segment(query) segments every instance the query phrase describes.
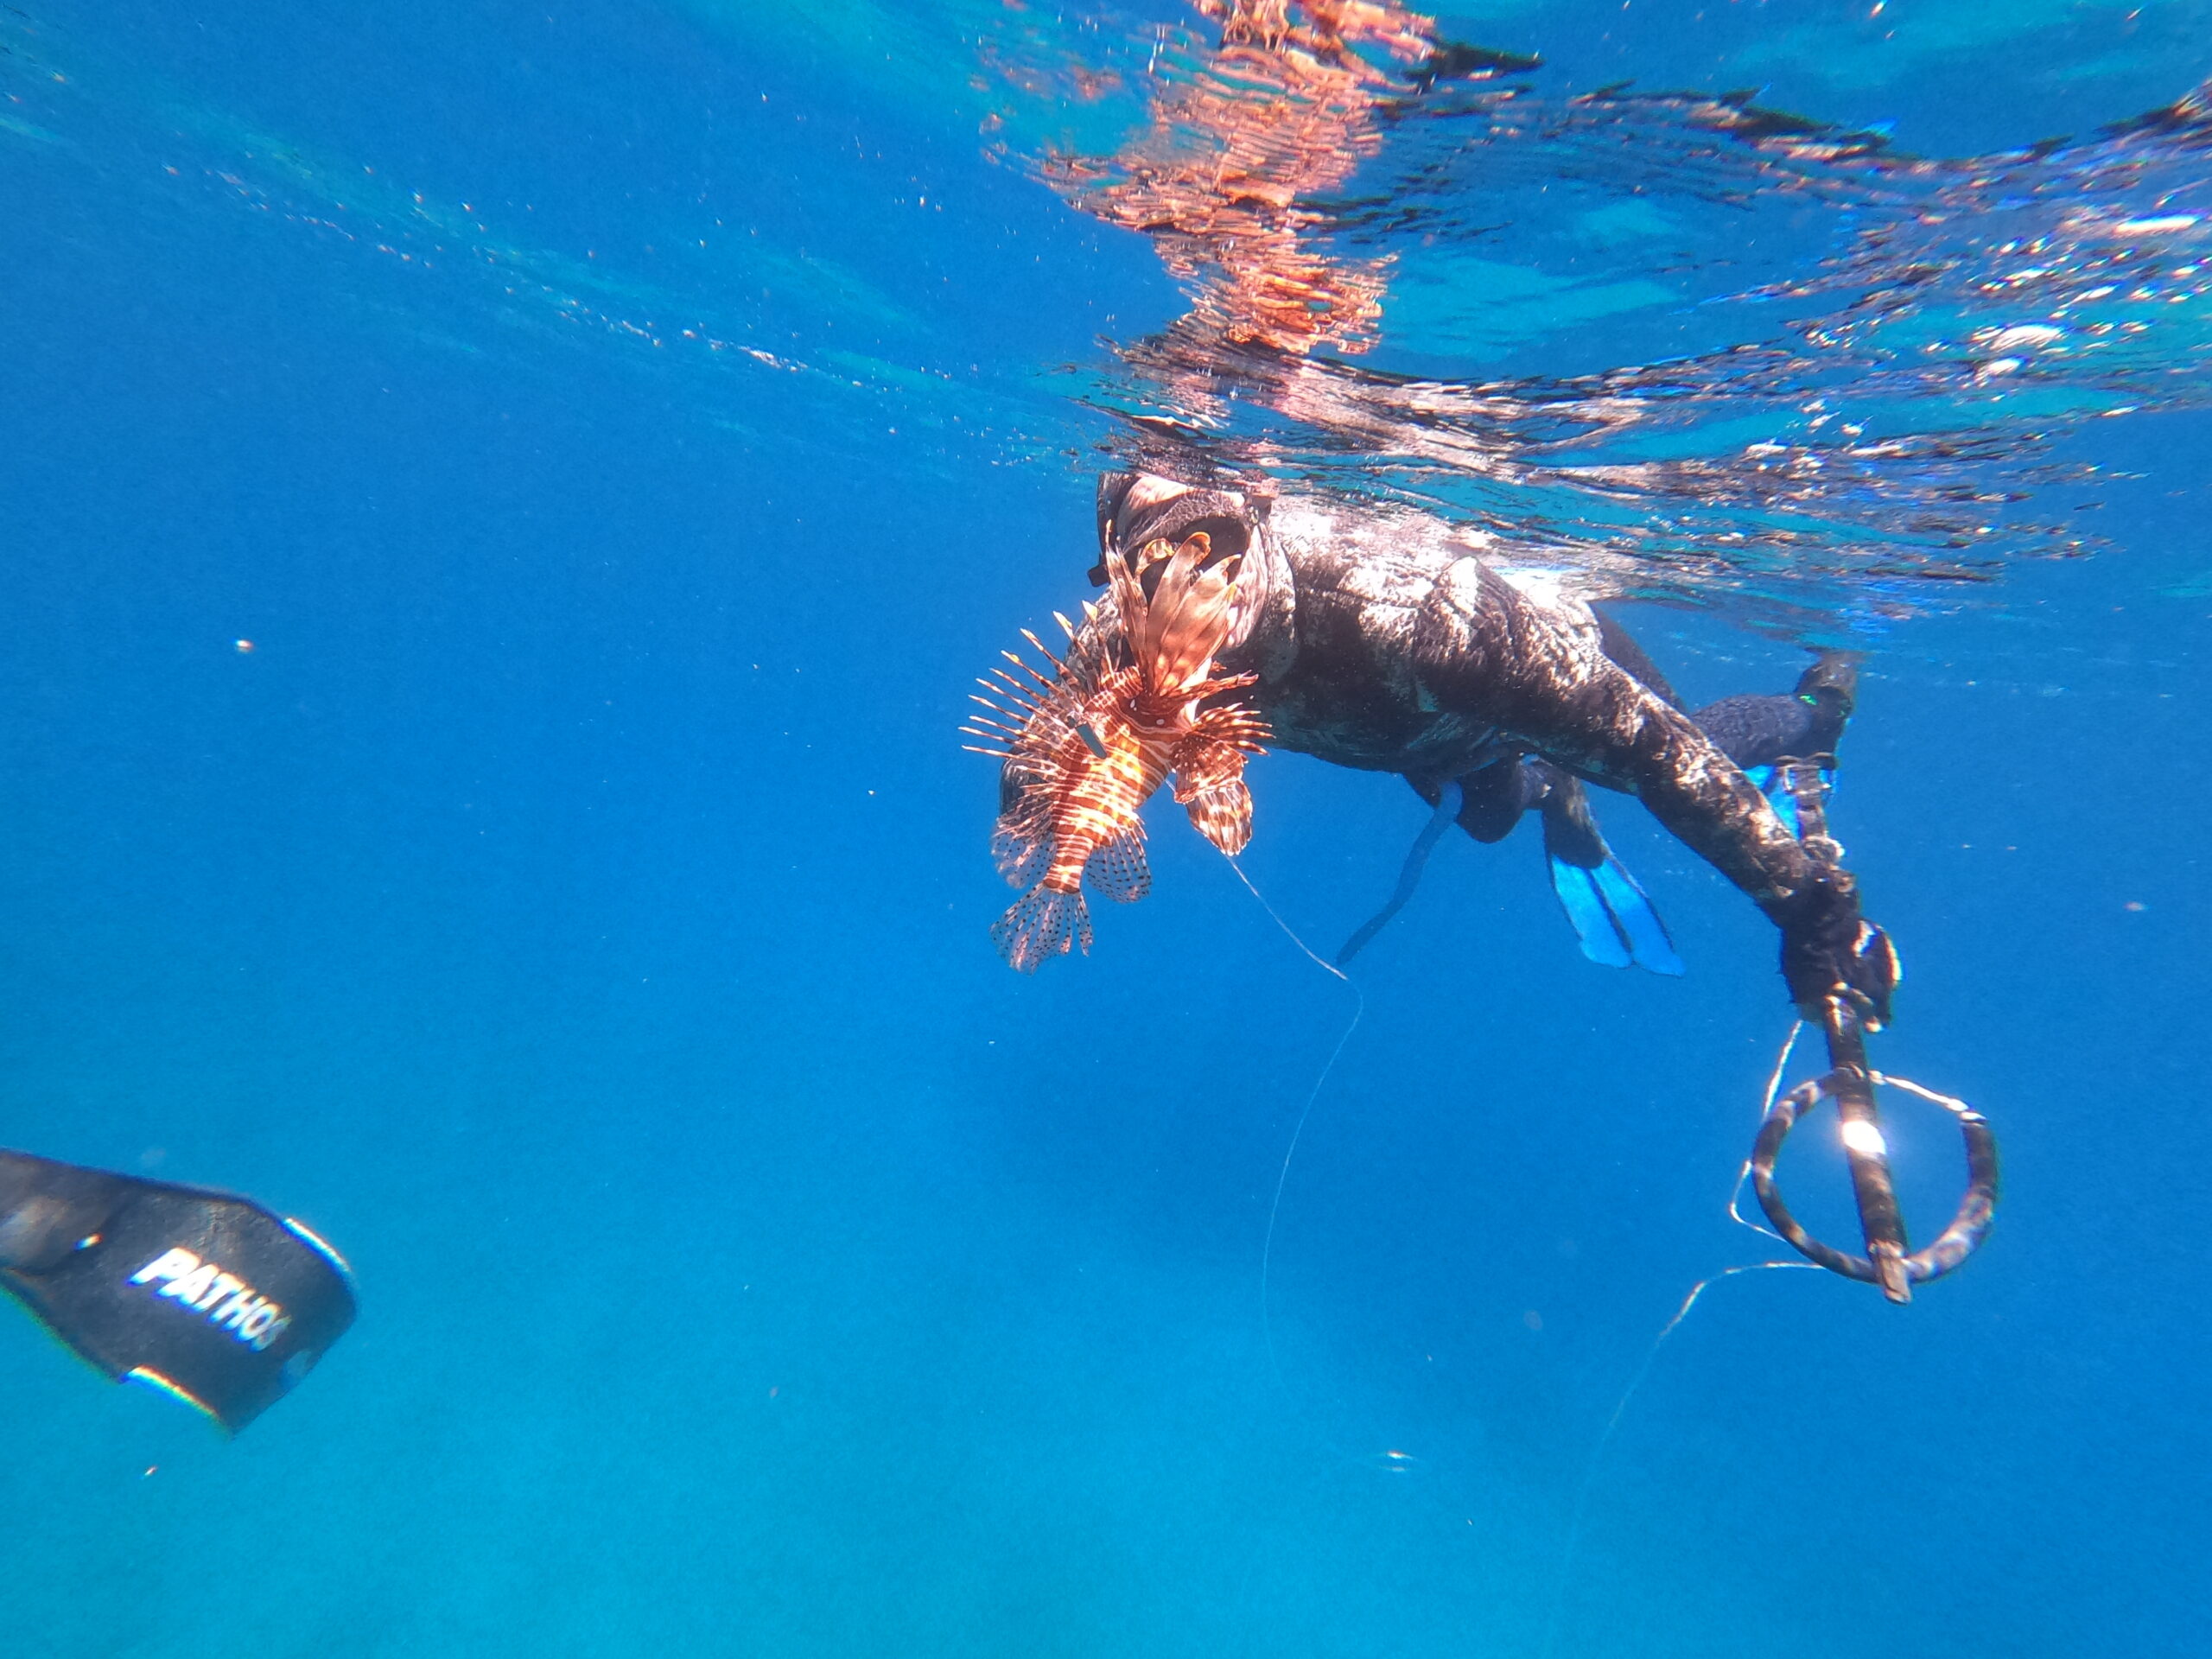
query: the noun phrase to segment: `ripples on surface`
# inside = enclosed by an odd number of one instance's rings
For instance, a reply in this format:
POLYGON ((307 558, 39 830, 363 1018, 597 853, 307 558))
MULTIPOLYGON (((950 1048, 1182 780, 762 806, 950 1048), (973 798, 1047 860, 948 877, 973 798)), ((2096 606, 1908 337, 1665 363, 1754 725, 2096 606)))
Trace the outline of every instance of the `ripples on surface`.
POLYGON ((2086 139, 1956 162, 1897 154, 1883 138, 1760 108, 1748 94, 1552 94, 1534 61, 1444 41, 1424 19, 1394 7, 1205 0, 1213 28, 1163 33, 1143 72, 1149 118, 1112 156, 1044 155, 1035 169, 1080 209, 1147 232, 1192 301, 1186 317, 1087 378, 1081 395, 1127 423, 1130 456, 1166 468, 1223 466, 1364 496, 1395 493, 1478 522, 1533 559, 1580 572, 1592 591, 1718 605, 1786 633, 1834 636, 1956 599, 2018 559, 2091 546, 2075 515, 2095 503, 2095 445, 2067 442, 2088 422, 2202 398, 2210 108, 2200 94, 2086 139), (1484 374, 1535 347, 1579 372, 1484 374))
POLYGON ((861 0, 802 13, 692 0, 688 9, 733 46, 729 60, 697 66, 698 112, 664 112, 666 143, 728 163, 563 176, 564 202, 401 175, 325 137, 301 141, 19 13, 0 28, 1 141, 55 175, 123 184, 155 215, 202 213, 228 237, 239 213, 350 264, 357 308, 434 349, 536 359, 579 350, 675 381, 673 396, 747 442, 789 436, 854 455, 897 436, 913 464, 951 470, 1089 456, 1103 435, 1122 458, 1184 472, 1215 467, 1446 511, 1599 592, 1700 604, 1796 638, 1844 639, 1930 607, 2002 601, 1993 582, 2014 561, 2089 550, 2107 455, 2095 423, 2204 398, 2212 111, 2202 93, 2084 138, 1960 161, 1903 155, 1882 137, 1764 109, 1747 93, 1570 92, 1535 59, 1448 40, 1416 12, 1357 0, 1198 0, 1065 10, 950 0, 918 12, 861 0), (957 156, 983 150, 1096 219, 1147 236, 1188 305, 1179 321, 1056 371, 1051 355, 1121 308, 1126 271, 1035 269, 1026 242, 985 243, 883 153, 910 126, 957 156), (804 126, 753 81, 770 69, 804 77, 831 69, 878 134, 804 126))

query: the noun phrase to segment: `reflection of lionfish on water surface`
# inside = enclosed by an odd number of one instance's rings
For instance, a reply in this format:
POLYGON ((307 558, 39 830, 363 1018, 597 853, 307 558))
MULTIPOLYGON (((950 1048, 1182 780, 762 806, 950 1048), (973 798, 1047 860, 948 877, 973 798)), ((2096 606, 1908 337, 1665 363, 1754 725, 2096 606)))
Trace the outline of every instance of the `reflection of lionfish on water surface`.
POLYGON ((2146 114, 2075 138, 1954 159, 1910 155, 1883 134, 1774 110, 1748 93, 1556 88, 1535 59, 1455 41, 1402 0, 1187 0, 1201 26, 1159 26, 1116 71, 1145 110, 1112 149, 1046 144, 1023 164, 1079 211, 1148 237, 1190 309, 1090 379, 1084 399, 1128 424, 1118 461, 1164 474, 1268 475, 1356 499, 1382 497, 1450 516, 1579 573, 1592 591, 1720 608, 1765 631, 1834 643, 1923 611, 2003 601, 1992 588, 2019 560, 2097 547, 2096 500, 2063 499, 2110 464, 2072 439, 2104 417, 2212 402, 2205 338, 2212 308, 2212 83, 2146 114), (1498 361, 1543 342, 1541 372, 1498 361))
MULTIPOLYGON (((1387 0, 1192 0, 1194 10, 1219 27, 1215 48, 1152 75, 1152 118, 1111 157, 1056 154, 1039 163, 1039 174, 1084 213, 1150 236, 1172 275, 1191 289, 1194 309, 1179 333, 1302 355, 1324 344, 1358 352, 1370 341, 1379 317, 1387 261, 1359 263, 1314 245, 1321 219, 1305 200, 1343 186, 1381 147, 1380 118, 1387 104, 1411 84, 1385 67, 1439 61, 1433 21, 1387 0)), ((1480 53, 1459 73, 1484 76, 1503 57, 1480 53)))
POLYGON ((1236 578, 1242 555, 1216 555, 1207 534, 1195 531, 1176 546, 1161 538, 1106 563, 1112 589, 1105 606, 1087 606, 1084 631, 1059 618, 1072 643, 1065 660, 1025 634, 1058 672, 1048 679, 1013 652, 1004 653, 1027 683, 1001 669, 982 683, 1000 700, 976 698, 989 712, 964 731, 1000 746, 978 750, 1002 759, 1001 807, 992 842, 996 865, 1011 885, 1027 889, 991 930, 1004 960, 1023 973, 1092 938, 1083 883, 1120 903, 1142 899, 1151 884, 1140 809, 1169 777, 1194 826, 1226 855, 1238 854, 1250 839, 1253 801, 1243 775, 1248 756, 1262 752, 1267 728, 1232 695, 1254 683, 1252 675, 1216 677, 1213 659, 1230 639, 1242 613, 1236 578))

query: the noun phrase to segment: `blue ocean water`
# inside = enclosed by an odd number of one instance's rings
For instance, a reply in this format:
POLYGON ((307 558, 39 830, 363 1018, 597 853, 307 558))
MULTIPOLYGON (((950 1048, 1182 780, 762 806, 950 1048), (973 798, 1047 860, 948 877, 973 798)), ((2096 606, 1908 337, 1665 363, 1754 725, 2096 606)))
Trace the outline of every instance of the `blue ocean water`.
MULTIPOLYGON (((1518 147, 1461 148, 1477 117, 1394 114, 1315 232, 1337 255, 1394 260, 1371 351, 1314 353, 1316 403, 1222 355, 1177 440, 1211 459, 1532 524, 1618 573, 1636 631, 1692 701, 1789 684, 1813 639, 1871 652, 1835 823, 1911 974, 1878 1062, 1988 1111, 2005 1148, 2006 1197, 1988 1248, 1906 1309, 1811 1271, 1738 1274, 1652 1343, 1701 1278, 1779 1251, 1725 1211, 1788 1018, 1766 922, 1625 800, 1599 807, 1691 966, 1679 982, 1585 963, 1526 844, 1447 842, 1348 990, 1285 935, 1326 954, 1385 897, 1426 810, 1395 780, 1266 756, 1248 876, 1159 815, 1153 896, 1101 915, 1096 951, 1020 978, 992 952, 994 769, 956 737, 972 675, 1085 594, 1094 473, 1154 443, 1192 366, 1142 357, 1201 288, 1054 176, 1058 159, 1108 155, 1212 36, 1177 0, 1090 10, 1013 0, 188 10, 43 2, 0 13, 0 505, 10 589, 0 613, 0 1145, 257 1195, 337 1242, 360 1277, 361 1320, 307 1384, 235 1442, 154 1395, 107 1387, 13 1309, 0 1317, 1 1651, 11 1656, 854 1654, 2183 1655, 2202 1650, 2209 1132, 2192 1094, 2202 1059, 2207 550, 2205 310, 2186 249, 2209 152, 2116 138, 2181 248, 2142 291, 2125 370, 1988 391, 1993 354, 1942 355, 2089 196, 2083 162, 1972 162, 2170 105, 2212 72, 2204 5, 1533 3, 1441 17, 1442 35, 1541 59, 1518 147), (1730 92, 1952 165, 1879 189, 1995 193, 1947 221, 1955 278, 1893 363, 1870 349, 1693 388, 1700 411, 1649 454, 1730 456, 1858 396, 1914 441, 1834 491, 1760 505, 1775 554, 1686 566, 1675 552, 1748 510, 1726 489, 1641 474, 1605 506, 1576 474, 1479 478, 1398 438, 1387 467, 1344 410, 1448 383, 1580 419, 1616 369, 1775 335, 1777 308, 1854 327, 1852 296, 1743 297, 1847 246, 1890 198, 1819 162, 1668 161, 1672 104, 1622 117, 1577 98, 1628 78, 1656 92, 1730 92), (1994 537, 1968 583, 1928 574, 1959 551, 1916 515, 1942 491, 1994 537), (1359 207, 1419 180, 1437 202, 1402 225, 1359 207)), ((1956 1191, 1952 1131, 1900 1108, 1891 1140, 1923 1236, 1956 1191)), ((1805 1147, 1790 1178, 1809 1218, 1843 1234, 1840 1166, 1805 1147)))

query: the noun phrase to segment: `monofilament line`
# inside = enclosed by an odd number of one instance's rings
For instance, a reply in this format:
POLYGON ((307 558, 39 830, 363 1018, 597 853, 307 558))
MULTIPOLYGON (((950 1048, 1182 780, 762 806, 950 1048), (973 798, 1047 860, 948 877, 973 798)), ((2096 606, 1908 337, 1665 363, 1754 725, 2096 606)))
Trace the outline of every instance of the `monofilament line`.
POLYGON ((1726 1268, 1699 1281, 1653 1340, 1613 1409, 1591 1452, 1572 1508, 1568 1532, 1556 1580, 1541 1650, 1542 1659, 1553 1659, 1590 1498, 1603 1457, 1632 1401, 1650 1372, 1662 1344, 1681 1324, 1708 1287, 1725 1279, 1770 1268, 1821 1271, 1813 1262, 1800 1261, 1768 1261, 1726 1268))
MULTIPOLYGON (((1707 1288, 1723 1280, 1754 1272, 1775 1269, 1821 1270, 1808 1261, 1784 1260, 1742 1264, 1722 1269, 1699 1280, 1649 1344, 1593 1446, 1575 1496, 1541 1649, 1542 1659, 1553 1659, 1590 1499, 1603 1457, 1634 1398, 1652 1370, 1662 1346, 1687 1318, 1707 1288)), ((1802 1020, 1794 1022, 1781 1047, 1762 1095, 1761 1122, 1772 1113, 1787 1067, 1804 1027, 1802 1020)), ((1748 1159, 1740 1166, 1728 1199, 1726 1213, 1735 1223, 1783 1243, 1780 1236, 1742 1216, 1737 1205, 1751 1164, 1748 1159)))
POLYGON ((1259 1281, 1259 1301, 1263 1341, 1272 1370, 1279 1384, 1284 1380, 1273 1344, 1268 1300, 1272 1246, 1290 1168, 1313 1105, 1364 1014, 1364 995, 1346 973, 1313 951, 1262 895, 1235 857, 1227 861, 1245 887, 1299 950, 1323 971, 1344 984, 1356 996, 1353 1014, 1314 1080, 1298 1116, 1277 1175, 1264 1234, 1259 1281))

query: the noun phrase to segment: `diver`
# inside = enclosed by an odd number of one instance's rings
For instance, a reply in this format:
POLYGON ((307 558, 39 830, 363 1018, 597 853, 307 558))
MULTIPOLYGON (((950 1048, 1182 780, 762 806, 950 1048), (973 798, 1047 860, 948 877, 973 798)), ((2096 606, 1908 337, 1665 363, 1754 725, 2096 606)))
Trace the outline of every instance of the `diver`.
POLYGON ((1499 840, 1529 809, 1541 812, 1554 888, 1595 959, 1680 972, 1656 915, 1598 835, 1583 785, 1636 795, 1663 826, 1743 890, 1780 929, 1782 971, 1794 1002, 1813 1019, 1840 992, 1870 1030, 1886 1021, 1899 969, 1887 935, 1861 918, 1854 879, 1801 843, 1795 818, 1764 791, 1778 759, 1827 760, 1852 708, 1854 664, 1844 656, 1824 656, 1787 696, 1726 698, 1694 715, 1681 709, 1664 678, 1624 630, 1539 573, 1503 572, 1490 561, 1514 551, 1495 537, 1406 507, 1345 505, 1120 472, 1100 480, 1094 586, 1115 585, 1116 603, 1090 607, 1070 651, 1078 664, 1143 590, 1128 583, 1160 578, 1160 548, 1189 549, 1201 563, 1185 584, 1217 569, 1236 591, 1211 667, 1264 724, 1269 742, 1340 765, 1400 774, 1432 805, 1457 796, 1456 822, 1476 840, 1499 840))

